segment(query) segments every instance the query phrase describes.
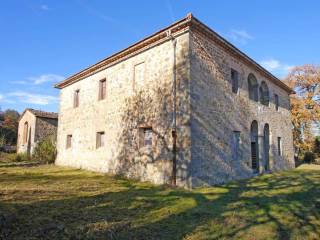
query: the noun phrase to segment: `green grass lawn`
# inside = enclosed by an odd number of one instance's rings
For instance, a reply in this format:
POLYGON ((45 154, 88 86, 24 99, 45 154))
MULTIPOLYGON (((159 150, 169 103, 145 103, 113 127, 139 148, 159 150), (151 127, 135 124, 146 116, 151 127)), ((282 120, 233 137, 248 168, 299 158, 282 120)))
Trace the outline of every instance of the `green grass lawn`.
POLYGON ((154 185, 116 178, 106 175, 49 165, 33 167, 0 167, 0 239, 194 239, 198 240, 203 239, 320 239, 320 166, 304 166, 296 170, 260 176, 252 179, 234 182, 219 187, 203 188, 190 191, 154 185))

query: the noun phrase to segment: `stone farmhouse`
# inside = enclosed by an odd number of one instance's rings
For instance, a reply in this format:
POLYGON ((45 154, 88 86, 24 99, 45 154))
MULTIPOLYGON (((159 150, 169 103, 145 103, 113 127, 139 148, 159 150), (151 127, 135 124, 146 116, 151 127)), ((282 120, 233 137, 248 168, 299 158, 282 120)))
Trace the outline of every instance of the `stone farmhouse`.
POLYGON ((171 183, 188 188, 204 185, 220 184, 234 179, 247 178, 266 172, 275 171, 294 167, 294 153, 291 127, 289 94, 295 93, 290 88, 249 57, 190 14, 188 16, 166 28, 87 68, 59 83, 55 87, 61 90, 56 164, 122 175, 158 184, 171 183))
POLYGON ((44 138, 50 136, 56 136, 57 132, 58 122, 58 113, 46 112, 27 108, 21 115, 19 121, 18 129, 17 150, 18 153, 24 153, 31 154, 35 148, 36 144, 44 138))

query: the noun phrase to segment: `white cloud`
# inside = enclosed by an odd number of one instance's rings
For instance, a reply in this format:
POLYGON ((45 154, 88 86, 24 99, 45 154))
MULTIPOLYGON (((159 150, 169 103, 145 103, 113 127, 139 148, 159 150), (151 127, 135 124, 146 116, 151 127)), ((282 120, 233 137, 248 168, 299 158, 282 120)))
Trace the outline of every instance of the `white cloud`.
POLYGON ((21 85, 27 84, 27 81, 12 81, 9 83, 16 84, 23 84, 21 85))
POLYGON ((230 33, 229 32, 228 37, 232 40, 236 42, 238 42, 242 44, 246 44, 248 41, 253 39, 253 36, 249 34, 246 30, 241 29, 241 30, 232 29, 230 33))
POLYGON ((14 101, 7 98, 6 97, 5 95, 1 94, 0 95, 0 103, 13 103, 14 101))
POLYGON ((42 74, 44 75, 28 77, 27 80, 24 80, 12 81, 9 83, 15 84, 19 84, 23 85, 30 84, 35 85, 39 85, 47 82, 51 82, 56 83, 61 81, 65 79, 66 78, 60 75, 54 74, 42 74))
POLYGON ((49 95, 35 94, 27 92, 19 91, 15 92, 12 92, 8 94, 8 96, 15 97, 21 102, 34 104, 39 105, 46 105, 57 102, 58 101, 58 97, 53 96, 49 95))
POLYGON ((28 79, 32 81, 33 84, 37 85, 47 82, 59 82, 63 80, 64 78, 64 77, 59 75, 53 74, 45 74, 35 77, 29 77, 28 79))
POLYGON ((40 6, 40 9, 44 11, 50 10, 48 9, 50 8, 46 5, 44 4, 40 6))
POLYGON ((293 67, 293 66, 288 64, 282 63, 278 60, 273 58, 271 58, 261 61, 260 62, 261 66, 262 66, 268 70, 269 71, 275 74, 275 75, 282 76, 286 75, 293 67))

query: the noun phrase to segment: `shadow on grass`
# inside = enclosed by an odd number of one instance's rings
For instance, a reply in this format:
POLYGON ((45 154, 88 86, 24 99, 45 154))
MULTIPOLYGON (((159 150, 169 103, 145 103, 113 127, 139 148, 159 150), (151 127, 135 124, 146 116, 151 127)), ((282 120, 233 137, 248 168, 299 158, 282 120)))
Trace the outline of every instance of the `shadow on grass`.
MULTIPOLYGON (((9 239, 112 239, 223 239, 237 238, 254 239, 290 239, 294 238, 315 239, 320 238, 320 217, 319 213, 320 203, 320 172, 308 170, 284 172, 231 183, 220 187, 206 188, 189 191, 178 189, 171 189, 164 186, 156 186, 103 176, 87 177, 87 185, 81 186, 86 178, 81 174, 73 174, 66 170, 62 176, 29 174, 19 178, 19 174, 0 174, 0 185, 4 180, 15 179, 19 182, 23 180, 32 182, 41 180, 46 180, 53 184, 65 181, 71 185, 81 181, 75 190, 78 194, 68 192, 68 189, 60 191, 58 199, 52 200, 41 200, 41 196, 58 190, 49 187, 38 193, 29 201, 2 201, 1 192, 0 213, 0 239, 9 239), (92 183, 92 191, 89 190, 92 183)), ((27 194, 25 189, 19 189, 21 195, 27 194)))

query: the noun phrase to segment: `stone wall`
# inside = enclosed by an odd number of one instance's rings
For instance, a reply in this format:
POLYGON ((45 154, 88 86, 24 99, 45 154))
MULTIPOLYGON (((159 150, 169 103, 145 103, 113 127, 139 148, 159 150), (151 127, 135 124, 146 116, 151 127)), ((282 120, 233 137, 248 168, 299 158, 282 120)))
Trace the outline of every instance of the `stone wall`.
MULTIPOLYGON (((263 135, 264 124, 269 124, 271 133, 270 140, 270 170, 286 169, 294 166, 292 133, 289 106, 289 97, 287 92, 264 77, 252 68, 243 63, 243 62, 220 47, 207 36, 196 31, 190 32, 191 66, 190 74, 191 78, 191 138, 192 146, 191 150, 192 160, 191 164, 192 186, 207 184, 219 184, 234 179, 250 177, 254 175, 251 166, 251 153, 250 126, 253 120, 258 121, 260 142, 263 135), (254 73, 260 85, 263 80, 268 83, 271 101, 269 106, 265 106, 259 103, 249 100, 247 78, 250 73, 254 73), (231 67, 240 73, 240 88, 238 94, 232 93, 231 82, 231 67), (240 131, 240 141, 239 158, 234 161, 232 144, 234 131, 240 131), (283 141, 283 156, 277 156, 277 137, 281 137, 283 141), (280 99, 280 109, 276 112, 274 102, 274 94, 278 94, 280 99)), ((263 166, 263 148, 260 146, 260 166, 263 166)), ((265 171, 261 167, 260 172, 265 171)))
POLYGON ((70 166, 103 172, 108 172, 155 183, 169 183, 172 175, 172 158, 173 84, 174 75, 176 78, 177 96, 176 100, 177 114, 177 182, 178 186, 194 187, 206 184, 210 185, 223 183, 230 180, 250 177, 255 175, 252 169, 250 127, 254 119, 258 122, 260 173, 264 173, 265 152, 263 148, 263 129, 267 123, 270 129, 269 170, 274 171, 294 167, 293 146, 290 117, 288 93, 242 61, 236 56, 224 50, 207 36, 197 31, 188 29, 175 37, 177 41, 175 55, 175 76, 173 72, 174 47, 170 38, 109 66, 61 89, 59 121, 57 144, 58 152, 56 164, 70 166), (247 77, 251 72, 255 75, 260 85, 263 80, 267 83, 271 101, 268 107, 248 99, 247 77), (147 151, 139 146, 142 127, 151 127, 153 131, 152 144, 152 151, 147 151), (239 71, 240 83, 238 94, 231 91, 231 68, 239 71), (103 100, 98 100, 98 85, 101 79, 106 79, 107 97, 103 100), (96 132, 105 132, 105 146, 96 148, 96 132), (240 144, 236 158, 234 158, 234 131, 240 132, 240 144), (79 107, 73 108, 73 94, 79 89, 79 107), (277 138, 282 137, 282 156, 278 156, 277 138), (274 94, 280 97, 280 110, 275 111, 274 94), (72 147, 66 148, 67 135, 72 135, 72 147))
MULTIPOLYGON (((151 47, 118 63, 112 65, 101 71, 72 84, 62 89, 60 95, 60 101, 59 122, 57 144, 58 153, 56 161, 57 165, 65 165, 97 171, 124 175, 128 177, 135 178, 156 183, 167 183, 171 180, 172 164, 172 138, 171 134, 172 120, 173 44, 169 38, 165 42, 151 47), (153 152, 147 152, 139 147, 139 127, 153 127, 153 152), (98 101, 98 85, 100 80, 106 78, 107 83, 107 94, 106 99, 98 101), (96 132, 105 132, 105 146, 96 148, 96 132), (80 91, 80 104, 78 108, 73 108, 73 95, 76 90, 80 91), (66 144, 67 135, 72 135, 72 147, 67 149, 66 144)), ((178 175, 177 180, 179 185, 186 185, 188 178, 186 162, 190 162, 190 133, 189 122, 190 110, 188 102, 189 82, 189 34, 185 33, 175 37, 177 41, 175 56, 176 61, 177 97, 177 121, 179 138, 178 143, 178 175)))
POLYGON ((57 132, 58 123, 58 119, 46 118, 41 117, 37 117, 36 122, 35 138, 35 142, 41 141, 44 137, 45 138, 49 136, 53 136, 55 138, 56 138, 57 132))

